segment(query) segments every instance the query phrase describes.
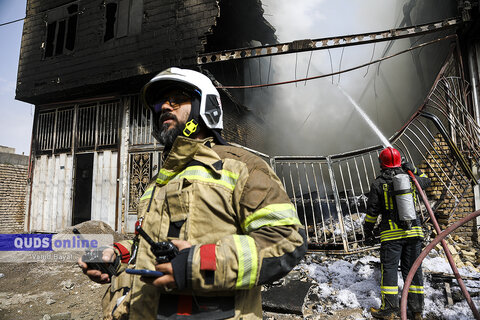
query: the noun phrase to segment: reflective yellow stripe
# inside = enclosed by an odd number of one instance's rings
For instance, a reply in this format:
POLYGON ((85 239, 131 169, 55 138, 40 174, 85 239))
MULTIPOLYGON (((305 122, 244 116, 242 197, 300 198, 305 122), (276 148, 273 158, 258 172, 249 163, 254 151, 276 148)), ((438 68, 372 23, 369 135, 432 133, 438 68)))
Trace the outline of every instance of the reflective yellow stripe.
POLYGON ((258 210, 246 218, 242 226, 243 230, 248 233, 258 229, 265 226, 275 226, 290 225, 301 224, 299 220, 294 206, 290 203, 284 203, 282 204, 272 204, 258 210))
POLYGON ((151 187, 146 189, 144 193, 140 199, 140 201, 147 200, 145 199, 150 199, 151 195, 152 197, 152 192, 154 188, 154 186, 151 187))
POLYGON ((390 209, 389 201, 388 190, 388 186, 387 184, 383 184, 384 198, 385 203, 385 207, 387 210, 390 209))
POLYGON ((177 173, 161 169, 159 173, 156 180, 158 184, 164 185, 168 183, 169 181, 177 179, 186 178, 190 180, 196 180, 205 182, 218 184, 223 186, 233 191, 235 187, 236 183, 238 179, 238 174, 225 170, 221 170, 220 178, 213 170, 200 166, 192 166, 187 168, 181 172, 177 173))
POLYGON ((255 285, 256 281, 258 266, 258 262, 257 251, 255 243, 252 237, 244 235, 233 235, 235 245, 237 250, 238 262, 238 273, 236 285, 236 289, 251 289, 255 285))
POLYGON ((384 294, 398 294, 398 286, 381 286, 381 293, 384 294))
POLYGON ((424 237, 422 229, 420 226, 416 226, 409 230, 405 230, 398 228, 397 228, 390 230, 382 231, 380 237, 381 241, 385 241, 401 239, 413 237, 419 237, 423 238, 424 237))
POLYGON ((417 286, 411 285, 409 288, 408 292, 411 293, 420 294, 424 294, 424 287, 422 286, 417 286))
POLYGON ((167 184, 177 173, 162 168, 158 173, 156 181, 159 184, 167 184))
POLYGON ((371 216, 367 214, 365 218, 365 222, 374 223, 376 222, 377 218, 378 217, 371 216))
POLYGON ((390 229, 392 230, 396 230, 399 229, 397 225, 391 220, 389 220, 390 229))

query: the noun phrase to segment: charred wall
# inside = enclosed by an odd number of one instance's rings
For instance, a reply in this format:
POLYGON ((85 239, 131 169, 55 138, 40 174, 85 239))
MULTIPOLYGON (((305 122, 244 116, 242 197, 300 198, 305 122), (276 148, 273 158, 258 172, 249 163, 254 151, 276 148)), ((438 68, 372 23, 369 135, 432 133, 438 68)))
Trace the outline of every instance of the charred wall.
POLYGON ((211 30, 220 11, 215 0, 160 1, 148 0, 112 0, 98 1, 94 0, 62 1, 29 0, 27 6, 27 15, 24 26, 19 66, 16 99, 35 104, 40 104, 108 94, 119 92, 124 94, 138 91, 141 86, 152 74, 172 65, 179 66, 194 65, 197 51, 202 51, 205 37, 211 30), (116 8, 116 17, 112 18, 110 13, 116 8))

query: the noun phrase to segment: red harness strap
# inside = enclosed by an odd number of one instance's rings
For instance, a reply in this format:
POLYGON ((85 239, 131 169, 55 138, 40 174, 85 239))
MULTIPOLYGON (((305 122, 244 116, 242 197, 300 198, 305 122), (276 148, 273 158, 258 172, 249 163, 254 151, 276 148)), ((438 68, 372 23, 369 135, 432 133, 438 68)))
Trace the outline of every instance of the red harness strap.
POLYGON ((119 243, 114 243, 114 247, 120 254, 120 258, 122 263, 128 263, 130 259, 130 254, 129 250, 119 243))
POLYGON ((208 244, 200 247, 200 270, 216 271, 216 256, 215 251, 216 245, 214 244, 208 244))

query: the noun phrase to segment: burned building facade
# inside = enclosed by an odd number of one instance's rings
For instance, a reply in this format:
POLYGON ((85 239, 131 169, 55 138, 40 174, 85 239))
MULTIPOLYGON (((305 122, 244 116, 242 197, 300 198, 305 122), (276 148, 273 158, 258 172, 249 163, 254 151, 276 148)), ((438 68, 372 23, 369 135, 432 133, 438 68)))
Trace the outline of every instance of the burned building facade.
MULTIPOLYGON (((25 231, 54 232, 86 220, 103 220, 119 232, 131 232, 136 218, 136 203, 150 179, 161 166, 162 147, 151 136, 151 116, 138 99, 140 88, 159 71, 171 66, 194 68, 207 74, 219 88, 224 106, 224 135, 227 140, 270 154, 261 154, 275 170, 308 230, 309 245, 314 248, 352 252, 364 249, 362 225, 370 183, 378 173, 378 138, 339 91, 340 77, 346 92, 357 93, 358 104, 367 110, 376 105, 374 120, 382 132, 391 135, 390 143, 400 150, 405 159, 421 166, 433 180, 433 187, 426 190, 435 212, 445 227, 474 210, 480 193, 475 169, 480 161, 480 126, 478 90, 479 68, 479 6, 468 6, 462 1, 449 0, 441 9, 435 1, 397 0, 391 11, 402 18, 391 30, 391 21, 386 21, 388 28, 365 33, 355 33, 366 21, 353 24, 349 36, 333 36, 278 43, 274 29, 263 17, 262 3, 258 0, 240 2, 201 0, 177 1, 100 0, 54 1, 29 0, 23 34, 16 98, 36 105, 29 179, 29 192, 25 223, 25 231), (284 145, 292 153, 272 152, 272 144, 284 145), (331 70, 331 80, 321 83, 310 80, 328 76, 321 70, 331 70), (353 67, 341 67, 344 51, 353 67), (340 62, 337 70, 332 66, 336 56, 340 62), (376 45, 384 44, 381 54, 376 45), (365 45, 371 50, 366 57, 365 45), (299 74, 303 66, 306 75, 299 74)), ((469 243, 478 243, 480 221, 471 221, 462 232, 469 243)), ((335 27, 344 23, 334 15, 329 22, 335 27)), ((352 5, 341 14, 357 13, 352 5)), ((422 213, 425 222, 429 219, 424 206, 422 213)))
MULTIPOLYGON (((254 41, 271 44, 276 41, 273 28, 264 20, 261 3, 256 0, 238 2, 207 0, 167 1, 141 0, 28 0, 21 47, 16 98, 35 105, 29 183, 29 191, 25 222, 25 231, 56 232, 68 226, 88 220, 103 220, 119 232, 133 231, 137 199, 143 192, 146 185, 161 165, 162 146, 157 143, 150 134, 152 124, 150 114, 140 103, 138 94, 142 86, 157 73, 171 66, 195 68, 198 53, 248 46, 254 41)), ((224 136, 230 141, 253 147, 261 143, 260 125, 247 125, 245 119, 248 114, 242 95, 221 91, 224 113, 224 136)), ((228 67, 212 66, 206 73, 216 82, 243 83, 243 68, 241 62, 228 67)))

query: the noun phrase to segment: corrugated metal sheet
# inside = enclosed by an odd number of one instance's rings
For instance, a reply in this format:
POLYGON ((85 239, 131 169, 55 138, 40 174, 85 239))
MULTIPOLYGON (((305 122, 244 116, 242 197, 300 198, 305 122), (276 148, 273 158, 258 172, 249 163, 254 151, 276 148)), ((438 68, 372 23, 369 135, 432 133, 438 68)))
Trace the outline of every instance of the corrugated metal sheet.
MULTIPOLYGON (((33 178, 30 226, 31 231, 44 232, 58 232, 72 224, 73 159, 72 155, 60 154, 53 156, 44 155, 36 159, 33 178)), ((91 219, 104 221, 115 229, 116 182, 117 184, 117 152, 105 151, 94 154, 91 208, 91 219)))
POLYGON ((72 188, 73 156, 65 154, 58 154, 60 155, 50 156, 44 155, 36 159, 32 185, 32 197, 30 221, 31 231, 54 232, 71 225, 72 207, 72 188))
POLYGON ((117 172, 117 162, 118 152, 106 151, 94 154, 94 156, 92 190, 91 220, 100 220, 106 222, 114 229, 115 227, 115 215, 117 172))

